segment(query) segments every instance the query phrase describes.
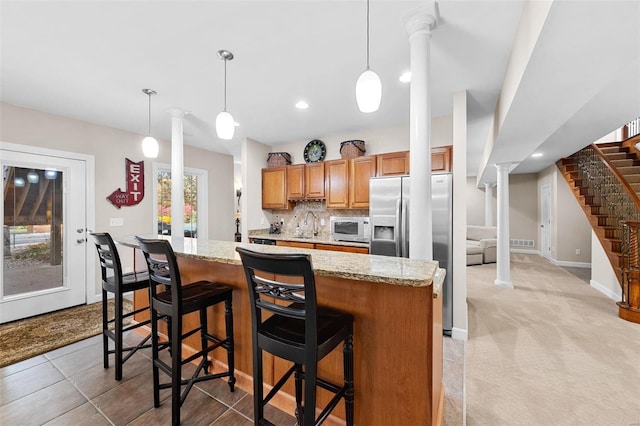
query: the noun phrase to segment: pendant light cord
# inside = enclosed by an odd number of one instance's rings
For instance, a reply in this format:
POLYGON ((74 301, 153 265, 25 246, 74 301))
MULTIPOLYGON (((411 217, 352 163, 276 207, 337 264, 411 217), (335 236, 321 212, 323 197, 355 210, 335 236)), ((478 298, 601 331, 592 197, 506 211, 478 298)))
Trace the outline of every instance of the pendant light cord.
POLYGON ((227 97, 227 60, 225 57, 224 62, 224 109, 225 113, 227 111, 226 107, 227 97))
POLYGON ((149 107, 148 116, 148 136, 152 136, 150 134, 151 114, 151 93, 148 93, 149 102, 148 103, 149 107))
POLYGON ((367 4, 366 23, 367 34, 366 41, 366 50, 367 54, 366 58, 367 64, 367 69, 369 69, 369 19, 369 0, 367 0, 367 4))

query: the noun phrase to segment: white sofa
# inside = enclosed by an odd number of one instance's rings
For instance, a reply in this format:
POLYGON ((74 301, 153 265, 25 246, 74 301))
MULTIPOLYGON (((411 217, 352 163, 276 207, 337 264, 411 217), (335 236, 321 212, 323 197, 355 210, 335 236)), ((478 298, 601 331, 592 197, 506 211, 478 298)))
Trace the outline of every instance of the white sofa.
POLYGON ((496 263, 497 227, 492 227, 472 225, 467 225, 467 232, 466 240, 467 246, 467 265, 472 265, 484 263, 496 263))

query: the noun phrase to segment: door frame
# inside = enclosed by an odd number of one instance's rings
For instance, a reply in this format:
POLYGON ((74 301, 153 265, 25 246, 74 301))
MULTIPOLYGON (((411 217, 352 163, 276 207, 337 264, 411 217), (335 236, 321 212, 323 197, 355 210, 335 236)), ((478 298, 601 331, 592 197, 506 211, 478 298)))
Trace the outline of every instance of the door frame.
POLYGON ((552 190, 551 185, 545 184, 540 186, 540 250, 541 256, 549 260, 551 257, 551 233, 552 209, 551 204, 552 196, 551 192, 552 190), (543 223, 546 214, 548 218, 548 224, 543 223), (545 197, 549 197, 548 198, 545 203, 545 197), (547 246, 545 248, 545 241, 547 246), (546 212, 544 211, 546 206, 546 212))
MULTIPOLYGON (((85 161, 85 186, 86 190, 85 209, 85 221, 88 232, 95 230, 96 217, 95 210, 95 157, 91 155, 72 152, 35 146, 18 144, 0 141, 0 149, 19 153, 23 153, 85 161)), ((85 245, 86 270, 85 273, 85 304, 93 303, 101 301, 101 292, 96 289, 97 276, 96 273, 96 262, 94 253, 95 249, 94 245, 90 240, 85 245)))
MULTIPOLYGON (((208 171, 203 169, 184 167, 182 173, 196 176, 198 184, 197 188, 198 212, 197 231, 198 229, 198 238, 208 239, 209 232, 208 229, 209 220, 208 207, 208 171)), ((153 212, 152 216, 153 220, 153 230, 157 233, 157 214, 158 194, 156 186, 156 180, 159 171, 167 171, 171 172, 171 165, 165 163, 153 162, 152 166, 153 174, 153 199, 152 197, 153 212)))

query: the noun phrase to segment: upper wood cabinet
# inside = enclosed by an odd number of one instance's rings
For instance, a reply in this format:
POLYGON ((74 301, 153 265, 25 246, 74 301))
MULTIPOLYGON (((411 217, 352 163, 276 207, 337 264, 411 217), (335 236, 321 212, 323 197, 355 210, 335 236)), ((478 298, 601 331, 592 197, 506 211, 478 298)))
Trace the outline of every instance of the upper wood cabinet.
POLYGON ((345 159, 325 161, 325 185, 326 207, 329 208, 348 208, 349 202, 349 160, 345 159))
POLYGON ((305 197, 308 199, 325 199, 325 162, 316 162, 314 163, 309 163, 305 165, 305 197))
POLYGON ((300 164, 298 165, 292 165, 286 166, 287 195, 287 199, 291 200, 294 199, 304 199, 304 186, 305 164, 300 164))
POLYGON ((290 200, 321 199, 325 199, 325 184, 324 180, 325 170, 324 162, 292 165, 287 166, 287 198, 290 200))
POLYGON ((409 173, 409 151, 403 151, 401 152, 396 152, 381 154, 377 155, 377 176, 386 176, 403 175, 409 173))
POLYGON ((289 208, 289 203, 287 199, 287 166, 271 168, 262 169, 262 209, 272 209, 281 210, 289 208))
MULTIPOLYGON (((402 151, 377 155, 377 176, 388 176, 409 174, 410 170, 410 155, 409 151, 402 151)), ((450 172, 452 169, 452 146, 445 146, 432 148, 431 153, 432 172, 450 172)))
POLYGON ((452 168, 451 166, 452 160, 452 146, 445 146, 441 147, 432 148, 431 153, 431 158, 432 172, 450 172, 452 168))
POLYGON ((349 208, 360 208, 369 209, 369 179, 376 176, 376 156, 366 156, 364 157, 358 157, 350 160, 349 197, 349 208))

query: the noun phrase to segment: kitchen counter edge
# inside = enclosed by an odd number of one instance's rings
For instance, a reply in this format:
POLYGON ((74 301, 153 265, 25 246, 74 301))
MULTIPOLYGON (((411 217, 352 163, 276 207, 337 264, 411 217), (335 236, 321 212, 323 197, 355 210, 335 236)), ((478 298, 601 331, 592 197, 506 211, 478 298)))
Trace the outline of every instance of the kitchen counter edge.
MULTIPOLYGON (((313 267, 316 275, 362 281, 374 282, 400 286, 423 287, 434 285, 433 291, 435 295, 439 294, 444 276, 444 270, 438 267, 438 262, 394 257, 299 248, 213 240, 191 239, 193 238, 150 235, 141 235, 142 238, 155 239, 159 238, 168 240, 171 244, 176 255, 192 258, 229 264, 242 265, 241 260, 235 248, 239 246, 259 252, 270 253, 306 253, 311 254, 313 267)), ((137 249, 138 245, 133 235, 114 236, 115 241, 121 245, 137 249)))

